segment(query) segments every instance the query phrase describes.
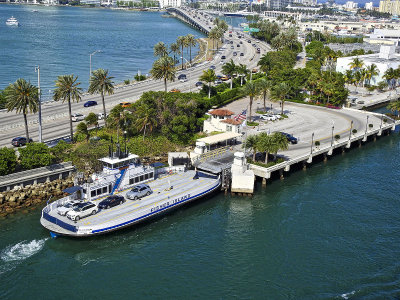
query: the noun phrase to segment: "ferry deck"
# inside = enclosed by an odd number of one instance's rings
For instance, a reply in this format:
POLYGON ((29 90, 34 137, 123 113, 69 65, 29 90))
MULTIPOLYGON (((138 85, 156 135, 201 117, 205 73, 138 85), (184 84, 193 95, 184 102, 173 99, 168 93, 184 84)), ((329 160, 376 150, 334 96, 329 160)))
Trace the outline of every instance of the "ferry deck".
MULTIPOLYGON (((48 205, 44 210, 45 218, 42 213, 41 221, 42 225, 49 230, 57 235, 80 236, 85 236, 105 233, 135 224, 179 206, 204 196, 218 189, 220 185, 220 176, 197 172, 198 176, 196 179, 196 172, 192 170, 184 172, 165 176, 146 183, 151 187, 153 193, 138 200, 130 200, 126 198, 126 202, 109 209, 99 210, 96 214, 83 218, 76 222, 69 219, 65 216, 60 216, 57 212, 57 207, 60 203, 55 202, 48 205)), ((115 193, 124 196, 131 188, 115 193)), ((91 202, 98 203, 106 197, 104 197, 91 202)))

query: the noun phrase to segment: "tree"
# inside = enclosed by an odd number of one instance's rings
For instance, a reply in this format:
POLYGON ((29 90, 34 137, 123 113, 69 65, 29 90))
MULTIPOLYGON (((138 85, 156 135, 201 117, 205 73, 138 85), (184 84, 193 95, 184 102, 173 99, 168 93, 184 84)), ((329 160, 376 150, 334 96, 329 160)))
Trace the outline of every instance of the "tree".
POLYGON ((164 80, 165 92, 167 92, 167 81, 175 81, 175 77, 176 71, 174 66, 175 64, 172 58, 168 56, 165 56, 160 58, 154 62, 151 70, 150 71, 151 75, 156 79, 160 79, 164 80))
POLYGON ((231 77, 230 88, 231 89, 232 89, 233 81, 233 77, 236 72, 237 68, 237 67, 233 61, 232 59, 227 63, 225 63, 222 67, 222 72, 226 75, 231 77))
POLYGON ((264 110, 266 113, 266 100, 267 94, 271 91, 272 85, 271 81, 270 81, 265 78, 262 78, 258 81, 257 82, 259 90, 262 94, 263 96, 263 100, 264 110))
POLYGON ((154 56, 157 56, 162 57, 168 55, 168 53, 167 46, 162 42, 158 42, 158 43, 154 45, 154 56))
POLYGON ((241 87, 243 84, 243 77, 247 75, 250 72, 248 68, 247 70, 247 66, 243 64, 240 64, 238 65, 236 70, 241 79, 241 87))
POLYGON ((106 94, 110 95, 114 93, 114 82, 111 80, 115 77, 108 76, 108 70, 100 69, 99 69, 92 72, 92 76, 90 78, 90 83, 88 91, 90 94, 99 93, 101 94, 102 101, 103 107, 103 112, 105 120, 106 120, 107 113, 106 115, 105 99, 105 94, 106 94))
POLYGON ((207 82, 208 86, 208 98, 212 97, 211 96, 211 83, 215 81, 217 78, 215 73, 213 69, 209 69, 207 70, 203 70, 203 74, 201 75, 200 80, 203 81, 207 82))
POLYGON ((253 161, 255 161, 255 158, 257 150, 258 136, 254 135, 251 135, 247 137, 243 144, 243 148, 249 148, 253 150, 253 161))
POLYGON ((368 82, 369 86, 371 83, 371 79, 379 74, 379 71, 376 65, 374 64, 370 64, 372 65, 367 66, 366 71, 366 78, 368 82))
POLYGON ((196 46, 197 42, 197 41, 194 36, 195 35, 189 34, 186 37, 186 44, 189 48, 190 54, 190 65, 192 62, 192 57, 191 53, 192 47, 196 46))
POLYGON ((175 64, 177 60, 176 59, 176 55, 178 55, 182 52, 180 52, 180 48, 178 44, 176 43, 172 43, 170 46, 170 50, 173 54, 174 64, 175 64))
POLYGON ((179 36, 176 41, 177 45, 181 48, 181 56, 182 54, 181 60, 182 64, 181 68, 182 70, 184 69, 183 64, 183 57, 184 49, 186 46, 186 40, 185 36, 179 36))
POLYGON ((25 148, 19 149, 20 155, 19 160, 20 158, 21 166, 25 169, 29 169, 41 167, 46 166, 51 164, 53 159, 52 155, 51 155, 48 146, 43 143, 28 143, 25 148))
POLYGON ((354 70, 357 71, 364 67, 364 62, 357 57, 355 57, 349 64, 351 70, 354 70))
POLYGON ((285 82, 281 82, 273 87, 271 91, 271 96, 273 100, 277 101, 281 101, 281 113, 283 116, 284 108, 284 103, 289 93, 289 86, 285 82))
POLYGON ((272 134, 272 138, 274 147, 273 151, 275 158, 278 151, 283 150, 287 150, 288 148, 289 142, 286 136, 279 132, 275 132, 272 134))
POLYGON ((152 108, 145 104, 141 104, 143 105, 138 106, 135 111, 136 118, 135 125, 137 129, 139 132, 143 131, 143 140, 144 138, 147 130, 148 132, 152 132, 157 125, 156 109, 152 108))
POLYGON ((389 85, 390 89, 393 89, 395 85, 394 83, 396 78, 397 78, 397 72, 392 68, 390 68, 386 70, 383 77, 388 83, 388 87, 389 85))
POLYGON ((12 149, 6 148, 8 147, 2 147, 4 148, 0 148, 0 176, 3 176, 14 172, 17 164, 17 159, 16 152, 12 149))
POLYGON ((38 89, 29 82, 24 79, 19 78, 16 82, 9 85, 6 89, 6 97, 7 101, 6 104, 6 108, 9 112, 14 110, 18 113, 22 113, 24 118, 25 130, 26 137, 29 144, 29 134, 27 118, 27 113, 36 113, 38 110, 38 89))
POLYGON ((208 38, 211 40, 212 40, 213 45, 213 49, 211 50, 215 50, 215 40, 218 40, 220 36, 220 33, 217 27, 213 27, 215 28, 212 28, 208 34, 208 38))
POLYGON ((86 140, 88 141, 90 136, 87 125, 85 122, 81 122, 77 125, 77 129, 76 133, 79 134, 81 134, 85 136, 86 140))
POLYGON ((387 107, 388 109, 394 113, 395 112, 397 112, 397 116, 399 116, 400 106, 400 100, 396 100, 398 101, 391 102, 387 107))
POLYGON ((243 87, 243 93, 248 96, 249 96, 250 100, 249 105, 249 121, 253 120, 252 119, 252 112, 253 98, 257 96, 259 92, 259 88, 257 84, 253 81, 248 81, 243 87))
POLYGON ((96 135, 97 137, 98 125, 99 125, 98 121, 98 117, 95 113, 91 112, 87 115, 89 116, 86 116, 85 120, 87 125, 91 126, 91 125, 95 126, 96 130, 96 135))
POLYGON ((71 100, 78 102, 81 100, 81 90, 82 90, 79 86, 81 82, 77 82, 78 77, 73 75, 64 75, 60 76, 59 75, 55 85, 57 87, 54 91, 53 97, 55 101, 63 100, 63 102, 68 101, 69 114, 70 124, 70 134, 72 140, 73 138, 72 112, 71 105, 71 100))
POLYGON ((276 148, 274 147, 274 143, 272 135, 268 135, 266 132, 262 132, 262 133, 258 135, 257 148, 258 150, 266 153, 265 159, 264 163, 267 164, 268 162, 269 153, 273 153, 276 148))

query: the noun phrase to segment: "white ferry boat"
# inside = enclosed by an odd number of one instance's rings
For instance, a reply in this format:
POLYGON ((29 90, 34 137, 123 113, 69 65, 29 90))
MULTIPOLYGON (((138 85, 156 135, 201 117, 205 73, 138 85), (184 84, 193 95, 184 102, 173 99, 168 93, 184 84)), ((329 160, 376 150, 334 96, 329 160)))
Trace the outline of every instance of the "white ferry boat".
POLYGON ((118 147, 116 155, 110 150, 111 156, 100 159, 104 169, 101 173, 92 175, 92 179, 85 183, 63 190, 70 195, 47 205, 43 208, 40 221, 43 226, 48 229, 53 237, 59 235, 79 237, 83 237, 107 233, 116 230, 133 225, 205 196, 217 190, 221 183, 220 176, 192 170, 183 170, 179 173, 159 175, 156 168, 142 165, 137 155, 121 152, 118 147), (151 192, 142 197, 126 197, 127 193, 135 189, 138 185, 150 187, 151 192), (99 208, 99 202, 117 193, 118 205, 107 209, 102 204, 103 210, 99 208), (77 219, 71 216, 85 206, 91 211, 77 219), (76 202, 80 203, 78 208, 73 206, 76 202), (72 214, 67 213, 68 208, 72 214))
POLYGON ((12 17, 6 20, 6 25, 11 26, 19 26, 19 24, 18 20, 14 17, 12 15, 12 17))

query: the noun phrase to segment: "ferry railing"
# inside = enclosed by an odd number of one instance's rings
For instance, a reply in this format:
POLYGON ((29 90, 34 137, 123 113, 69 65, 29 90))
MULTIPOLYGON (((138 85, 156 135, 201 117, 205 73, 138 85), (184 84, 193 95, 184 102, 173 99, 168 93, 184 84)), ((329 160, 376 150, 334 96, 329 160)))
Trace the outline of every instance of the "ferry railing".
POLYGON ((75 226, 62 221, 57 218, 52 216, 45 212, 43 212, 43 218, 50 222, 55 224, 63 228, 72 232, 77 232, 77 227, 75 226))

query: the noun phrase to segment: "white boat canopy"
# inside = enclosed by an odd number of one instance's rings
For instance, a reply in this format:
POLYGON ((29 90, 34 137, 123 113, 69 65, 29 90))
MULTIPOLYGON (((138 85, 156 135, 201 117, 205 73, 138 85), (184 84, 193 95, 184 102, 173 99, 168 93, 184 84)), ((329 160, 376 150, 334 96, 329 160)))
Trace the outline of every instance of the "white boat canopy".
POLYGON ((226 132, 218 134, 203 138, 197 139, 197 142, 203 142, 206 144, 211 145, 237 138, 238 137, 242 136, 242 134, 233 132, 226 132))

